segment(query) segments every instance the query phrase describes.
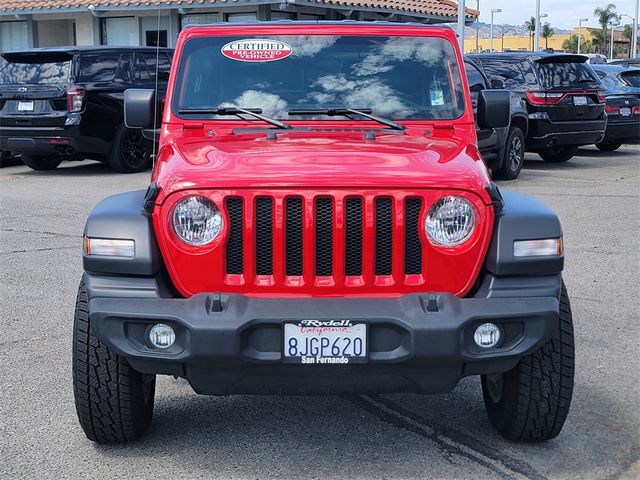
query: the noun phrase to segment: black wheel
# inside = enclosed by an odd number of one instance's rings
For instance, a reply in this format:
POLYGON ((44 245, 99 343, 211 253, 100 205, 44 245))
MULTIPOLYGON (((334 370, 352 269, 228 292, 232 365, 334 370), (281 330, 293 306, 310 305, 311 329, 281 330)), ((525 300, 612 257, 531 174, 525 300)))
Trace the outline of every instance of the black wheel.
POLYGON ((58 158, 53 157, 49 157, 27 154, 21 154, 22 161, 26 165, 32 169, 41 171, 46 170, 53 170, 57 168, 63 160, 58 158))
POLYGON ((0 168, 2 168, 8 165, 9 164, 12 157, 10 152, 0 150, 0 168))
POLYGON ((574 379, 574 341, 571 309, 566 289, 563 284, 561 291, 559 325, 552 338, 538 350, 520 360, 516 367, 503 374, 482 376, 482 387, 485 406, 491 424, 505 439, 529 442, 550 440, 560 433, 568 414, 572 395, 574 379))
POLYGON ((74 395, 77 415, 87 438, 98 443, 122 443, 132 441, 140 437, 147 429, 151 421, 153 410, 155 390, 155 375, 144 375, 132 369, 126 360, 112 351, 93 335, 90 321, 88 300, 84 277, 81 281, 77 296, 74 321, 72 363, 74 395))
POLYGON ((546 149, 539 152, 539 156, 546 162, 551 163, 563 163, 569 160, 575 156, 578 149, 578 145, 571 145, 567 146, 557 146, 546 149))
POLYGON ((150 148, 150 142, 143 137, 141 130, 128 128, 123 124, 117 129, 111 151, 107 157, 107 162, 111 169, 117 172, 126 173, 142 172, 148 168, 150 164, 151 155, 150 148))
POLYGON ((512 127, 510 130, 508 135, 500 168, 495 171, 496 177, 501 179, 510 180, 516 179, 519 175, 524 163, 525 147, 525 138, 522 130, 518 127, 512 127))
POLYGON ((594 145, 601 151, 611 152, 615 151, 621 147, 622 143, 601 142, 594 145))

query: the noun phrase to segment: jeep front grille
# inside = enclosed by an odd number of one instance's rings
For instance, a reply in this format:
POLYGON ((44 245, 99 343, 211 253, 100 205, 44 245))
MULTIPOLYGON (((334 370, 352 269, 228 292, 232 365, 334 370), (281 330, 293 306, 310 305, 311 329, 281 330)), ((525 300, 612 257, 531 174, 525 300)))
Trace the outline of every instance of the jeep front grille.
POLYGON ((224 203, 230 226, 225 249, 227 284, 244 283, 254 278, 256 285, 271 286, 285 285, 289 287, 310 285, 321 286, 343 285, 356 287, 370 285, 388 286, 406 284, 417 285, 423 282, 424 253, 419 227, 424 198, 405 195, 395 196, 370 193, 315 193, 294 192, 290 194, 264 195, 260 193, 226 197, 224 203))

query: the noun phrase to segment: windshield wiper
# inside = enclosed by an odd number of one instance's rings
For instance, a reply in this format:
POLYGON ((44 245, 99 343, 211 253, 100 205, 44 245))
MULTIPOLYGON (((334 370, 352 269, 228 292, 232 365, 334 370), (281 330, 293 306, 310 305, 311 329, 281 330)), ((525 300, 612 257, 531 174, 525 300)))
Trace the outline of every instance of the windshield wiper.
POLYGON ((377 122, 389 127, 390 128, 396 130, 404 131, 406 128, 405 126, 392 120, 372 115, 372 110, 370 109, 332 108, 334 109, 295 109, 287 111, 289 115, 315 115, 320 114, 330 116, 348 116, 351 114, 359 115, 366 118, 377 122))
POLYGON ((253 108, 225 107, 221 107, 216 109, 201 108, 191 109, 182 109, 178 110, 178 114, 206 114, 226 116, 227 115, 235 115, 242 119, 241 114, 248 115, 275 126, 280 129, 290 129, 293 127, 288 124, 261 114, 263 109, 257 108, 253 108))

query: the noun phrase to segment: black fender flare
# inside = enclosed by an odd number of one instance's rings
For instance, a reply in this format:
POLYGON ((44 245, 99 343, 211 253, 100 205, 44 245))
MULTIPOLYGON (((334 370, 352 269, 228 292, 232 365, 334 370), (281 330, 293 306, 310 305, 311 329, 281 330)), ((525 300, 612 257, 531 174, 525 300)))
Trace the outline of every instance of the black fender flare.
POLYGON ((501 192, 502 200, 501 209, 496 215, 492 238, 488 251, 485 264, 486 270, 495 275, 537 275, 556 274, 562 272, 564 265, 564 254, 557 256, 515 257, 513 244, 517 240, 530 240, 554 238, 561 238, 563 235, 560 221, 557 215, 543 202, 531 196, 513 192, 501 192))
POLYGON ((86 255, 83 251, 83 266, 85 271, 89 273, 114 274, 144 276, 153 276, 159 272, 162 260, 156 241, 152 223, 149 213, 142 208, 145 202, 145 190, 139 190, 119 194, 107 197, 98 204, 89 215, 85 223, 84 236, 92 238, 125 239, 135 240, 135 252, 133 258, 128 258, 86 255))

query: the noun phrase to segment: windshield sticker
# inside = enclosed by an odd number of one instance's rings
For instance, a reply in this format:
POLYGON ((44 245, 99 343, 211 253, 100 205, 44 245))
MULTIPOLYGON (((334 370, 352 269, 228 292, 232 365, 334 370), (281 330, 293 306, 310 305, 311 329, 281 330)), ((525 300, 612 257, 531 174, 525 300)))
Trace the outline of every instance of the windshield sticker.
POLYGON ((233 60, 245 62, 267 62, 281 60, 289 56, 293 53, 292 47, 288 44, 284 42, 275 40, 250 38, 232 41, 226 44, 222 47, 221 52, 224 56, 233 60))

